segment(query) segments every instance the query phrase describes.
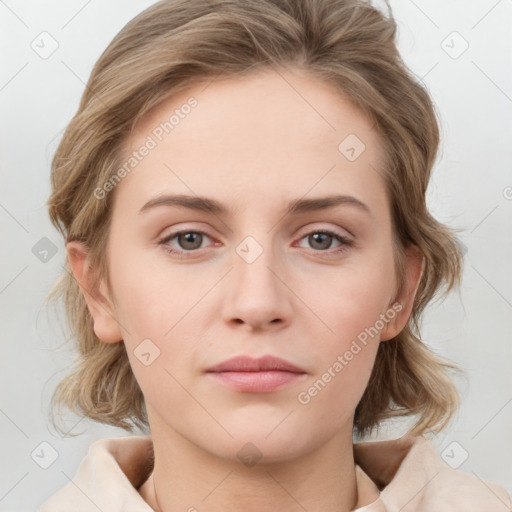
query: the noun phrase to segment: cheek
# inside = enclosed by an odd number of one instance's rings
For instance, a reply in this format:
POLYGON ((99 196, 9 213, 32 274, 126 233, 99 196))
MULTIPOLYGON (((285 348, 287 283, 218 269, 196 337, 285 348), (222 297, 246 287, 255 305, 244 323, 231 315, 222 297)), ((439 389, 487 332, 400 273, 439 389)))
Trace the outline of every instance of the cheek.
MULTIPOLYGON (((377 298, 374 288, 365 289, 360 287, 351 288, 345 281, 345 287, 333 295, 330 301, 324 296, 326 307, 323 314, 333 332, 316 338, 314 357, 318 363, 315 374, 297 395, 297 401, 316 417, 320 417, 331 425, 340 425, 353 413, 367 386, 374 364, 380 341, 380 333, 386 321, 391 320, 383 301, 384 294, 377 298)), ((311 352, 311 347, 304 349, 311 352)))
POLYGON ((118 304, 116 311, 126 331, 126 337, 134 342, 141 337, 163 339, 170 330, 204 294, 207 281, 194 276, 191 270, 185 270, 185 265, 166 263, 164 251, 157 248, 145 249, 130 249, 125 255, 121 249, 123 242, 119 242, 118 248, 112 251, 112 266, 111 277, 118 304))
MULTIPOLYGON (((327 415, 331 421, 338 424, 347 419, 347 414, 351 414, 364 393, 368 383, 380 342, 380 334, 385 325, 393 319, 396 313, 389 303, 394 282, 391 257, 382 253, 376 258, 370 257, 365 261, 359 260, 331 271, 330 279, 326 280, 327 285, 322 288, 313 288, 310 283, 305 283, 302 292, 308 299, 308 303, 322 321, 315 320, 308 329, 310 334, 309 339, 314 339, 316 349, 313 356, 318 362, 316 374, 301 391, 297 396, 298 402, 316 416, 327 415)), ((311 346, 304 345, 305 353, 311 352, 311 346)))
POLYGON ((177 383, 169 376, 174 374, 180 382, 189 376, 185 374, 190 371, 183 363, 193 357, 198 344, 205 336, 204 320, 207 309, 211 310, 217 303, 210 302, 208 297, 204 297, 218 279, 218 274, 205 269, 202 274, 189 269, 184 265, 167 263, 164 257, 155 251, 132 249, 123 255, 121 240, 112 253, 111 278, 113 288, 116 292, 116 316, 121 326, 122 335, 134 374, 144 392, 160 394, 162 390, 160 383, 165 382, 167 387, 173 388, 177 383))
MULTIPOLYGON (((337 267, 322 271, 322 275, 317 278, 315 287, 310 280, 304 280, 299 293, 306 298, 309 309, 317 313, 317 317, 314 323, 322 333, 322 339, 329 342, 328 346, 336 346, 341 349, 366 329, 374 326, 382 314, 390 308, 394 284, 393 259, 383 254, 378 257, 371 256, 351 261, 337 267), (323 283, 322 287, 317 285, 323 283)), ((378 323, 377 328, 382 329, 382 325, 378 323)))

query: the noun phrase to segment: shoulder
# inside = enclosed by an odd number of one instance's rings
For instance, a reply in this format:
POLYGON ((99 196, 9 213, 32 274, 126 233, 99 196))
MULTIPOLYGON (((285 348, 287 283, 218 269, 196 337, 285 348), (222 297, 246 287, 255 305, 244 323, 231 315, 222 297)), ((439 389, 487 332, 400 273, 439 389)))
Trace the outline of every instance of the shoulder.
POLYGON ((384 501, 389 500, 402 502, 402 512, 419 511, 453 512, 458 511, 473 512, 492 512, 512 510, 512 503, 510 497, 504 488, 494 483, 475 475, 449 466, 438 454, 431 441, 423 436, 408 436, 411 447, 401 464, 393 480, 383 492, 382 496, 384 501))
POLYGON ((148 464, 152 458, 152 443, 150 437, 140 436, 98 439, 91 444, 74 477, 55 493, 48 498, 39 508, 39 512, 90 512, 100 510, 108 510, 112 512, 120 512, 128 509, 133 512, 148 512, 152 510, 142 498, 137 490, 147 473, 148 464))
POLYGON ((511 499, 506 490, 497 484, 473 474, 447 467, 443 467, 431 476, 428 484, 428 488, 421 494, 428 499, 434 508, 440 512, 462 510, 469 512, 485 512, 512 511, 511 499))
POLYGON ((356 453, 362 456, 363 467, 369 476, 374 479, 381 489, 381 497, 387 509, 405 512, 485 512, 512 511, 512 500, 504 488, 475 474, 452 468, 439 456, 430 439, 423 436, 407 435, 395 440, 363 443, 356 453))

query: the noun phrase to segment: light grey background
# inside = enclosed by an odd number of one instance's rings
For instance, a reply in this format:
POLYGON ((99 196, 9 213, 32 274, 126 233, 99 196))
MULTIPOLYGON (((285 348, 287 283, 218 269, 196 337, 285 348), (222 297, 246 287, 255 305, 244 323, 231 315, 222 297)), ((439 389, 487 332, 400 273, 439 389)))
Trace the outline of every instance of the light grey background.
MULTIPOLYGON (((448 429, 433 439, 436 448, 446 461, 467 472, 498 483, 512 494, 512 380, 510 368, 512 349, 512 242, 512 68, 512 1, 393 0, 391 5, 399 25, 399 47, 407 63, 428 88, 441 116, 442 145, 429 191, 429 204, 437 219, 464 230, 461 237, 468 249, 461 292, 427 309, 423 329, 424 339, 434 350, 462 365, 468 378, 456 380, 464 401, 459 413, 448 429)), ((129 0, 104 2, 79 0, 37 2, 0 0, 0 30, 4 51, 0 74, 0 147, 2 178, 0 213, 2 239, 0 294, 3 339, 0 363, 2 380, 0 403, 1 452, 0 511, 32 511, 73 477, 91 442, 96 438, 127 435, 124 431, 101 426, 69 415, 69 429, 79 422, 74 432, 85 432, 78 437, 61 437, 48 426, 48 402, 53 389, 72 359, 72 346, 57 347, 64 341, 56 316, 42 308, 44 298, 65 260, 63 241, 50 224, 45 203, 50 192, 48 167, 63 130, 75 112, 91 68, 108 43, 127 21, 154 2, 129 0), (37 245, 44 236, 55 245, 57 253, 43 261, 37 245), (52 448, 58 457, 46 470, 39 466, 52 461, 52 448), (53 54, 40 56, 54 44, 59 44, 53 54)), ((382 430, 380 438, 398 437, 407 424, 382 430)))

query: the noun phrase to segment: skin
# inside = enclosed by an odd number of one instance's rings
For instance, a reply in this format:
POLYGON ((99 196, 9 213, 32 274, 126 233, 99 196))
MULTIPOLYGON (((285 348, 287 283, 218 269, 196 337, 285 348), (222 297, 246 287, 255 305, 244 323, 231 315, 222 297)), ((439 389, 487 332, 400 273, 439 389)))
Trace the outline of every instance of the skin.
POLYGON ((193 95, 199 104, 117 185, 107 253, 112 289, 108 290, 104 280, 95 291, 88 287, 95 269, 87 265, 87 249, 77 241, 67 244, 69 262, 87 300, 97 337, 105 343, 125 342, 132 369, 145 397, 155 454, 155 470, 139 491, 155 510, 171 512, 193 508, 215 512, 235 510, 348 511, 374 501, 378 496, 355 464, 352 451, 354 411, 366 387, 380 342, 390 340, 406 326, 421 270, 421 257, 414 247, 407 251, 406 288, 396 297, 391 217, 381 170, 383 159, 381 140, 368 119, 330 86, 296 71, 266 71, 244 76, 199 83, 162 103, 140 122, 126 144, 126 156, 141 146, 155 128, 193 95), (269 394, 236 391, 204 375, 207 368, 240 353, 257 357, 268 353, 287 359, 308 372, 300 381, 269 394), (296 396, 317 381, 366 327, 370 327, 398 301, 403 307, 308 404, 301 404, 296 396), (224 204, 231 213, 221 215, 162 205, 139 215, 140 208, 153 197, 166 193, 206 196, 224 204), (348 203, 318 211, 284 215, 286 204, 293 199, 329 196, 335 193, 353 196, 368 205, 369 213, 348 203), (367 148, 352 162, 337 148, 348 134, 356 134, 367 148), (247 236, 254 237, 263 252, 250 264, 235 251, 247 236), (133 352, 148 337, 161 354, 146 367, 133 352), (175 237, 165 245, 183 253, 184 259, 166 252, 159 241, 176 231, 206 232, 189 241, 175 237), (250 441, 262 457, 251 467, 240 462, 237 452, 250 441), (344 247, 335 237, 311 238, 320 229, 329 229, 354 242, 344 247))

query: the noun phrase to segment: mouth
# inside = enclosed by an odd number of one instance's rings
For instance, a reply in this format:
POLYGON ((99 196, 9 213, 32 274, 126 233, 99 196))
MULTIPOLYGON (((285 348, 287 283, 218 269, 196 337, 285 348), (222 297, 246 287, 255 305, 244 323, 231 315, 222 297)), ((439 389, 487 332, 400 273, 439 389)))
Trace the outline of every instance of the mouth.
POLYGON ((294 373, 306 373, 305 370, 284 359, 270 355, 266 355, 258 358, 254 358, 249 356, 242 355, 233 357, 205 370, 208 372, 249 372, 272 371, 284 371, 294 373))
POLYGON ((275 391, 289 385, 305 379, 307 372, 301 368, 284 359, 269 355, 255 359, 248 356, 238 356, 227 360, 206 370, 207 374, 218 382, 239 391, 245 392, 262 393, 275 391))

